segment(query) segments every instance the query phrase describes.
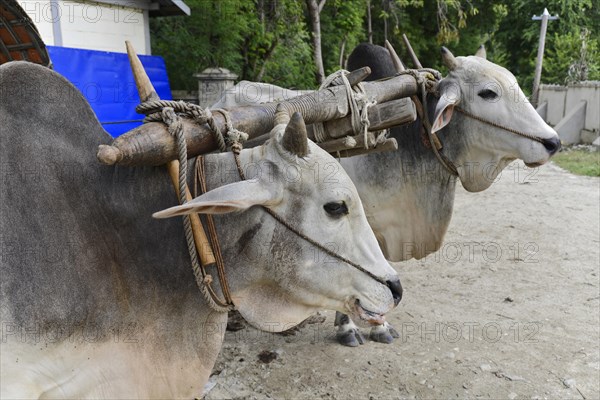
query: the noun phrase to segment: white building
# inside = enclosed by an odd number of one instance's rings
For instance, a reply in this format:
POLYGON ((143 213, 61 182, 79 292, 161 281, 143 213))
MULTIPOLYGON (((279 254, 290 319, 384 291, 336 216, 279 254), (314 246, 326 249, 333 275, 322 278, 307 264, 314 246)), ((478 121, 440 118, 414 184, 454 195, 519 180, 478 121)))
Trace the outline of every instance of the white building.
POLYGON ((35 23, 45 44, 55 46, 124 53, 124 40, 131 41, 138 54, 151 54, 149 23, 150 17, 159 16, 190 15, 190 8, 181 0, 106 0, 84 1, 42 0, 18 0, 19 3, 35 23))

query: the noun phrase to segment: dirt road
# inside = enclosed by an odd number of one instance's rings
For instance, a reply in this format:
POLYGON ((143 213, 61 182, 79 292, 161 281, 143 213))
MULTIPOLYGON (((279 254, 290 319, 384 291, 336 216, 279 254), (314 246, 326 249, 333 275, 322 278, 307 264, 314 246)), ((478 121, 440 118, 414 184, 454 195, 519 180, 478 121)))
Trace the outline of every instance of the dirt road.
POLYGON ((442 251, 423 260, 397 264, 405 290, 403 302, 388 318, 401 335, 392 345, 369 342, 357 348, 342 347, 336 343, 332 312, 323 313, 327 318, 325 322, 306 326, 295 336, 272 335, 251 329, 228 333, 211 381, 214 385, 206 399, 283 399, 390 399, 403 398, 434 399, 449 398, 540 399, 549 398, 600 399, 599 317, 600 313, 600 179, 575 176, 551 164, 532 171, 515 162, 502 173, 500 180, 485 192, 474 194, 458 189, 454 216, 442 251), (258 354, 265 350, 273 353, 274 360, 269 363, 259 361, 258 354))

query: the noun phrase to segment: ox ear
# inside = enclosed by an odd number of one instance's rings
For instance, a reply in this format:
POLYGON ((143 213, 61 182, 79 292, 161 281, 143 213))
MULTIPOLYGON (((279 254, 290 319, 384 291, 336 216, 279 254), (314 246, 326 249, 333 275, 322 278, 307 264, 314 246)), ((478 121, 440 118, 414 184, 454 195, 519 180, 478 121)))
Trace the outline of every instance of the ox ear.
POLYGON ((435 115, 432 127, 432 133, 439 131, 449 123, 453 114, 454 109, 455 105, 459 103, 459 97, 456 95, 447 94, 443 94, 440 98, 436 106, 435 115))
POLYGON ((256 205, 269 206, 277 204, 282 201, 283 195, 282 186, 275 183, 267 185, 256 179, 252 179, 234 183, 223 186, 210 191, 194 199, 183 205, 172 207, 162 211, 157 212, 153 214, 153 218, 167 218, 182 215, 195 213, 212 214, 221 214, 245 210, 256 205))

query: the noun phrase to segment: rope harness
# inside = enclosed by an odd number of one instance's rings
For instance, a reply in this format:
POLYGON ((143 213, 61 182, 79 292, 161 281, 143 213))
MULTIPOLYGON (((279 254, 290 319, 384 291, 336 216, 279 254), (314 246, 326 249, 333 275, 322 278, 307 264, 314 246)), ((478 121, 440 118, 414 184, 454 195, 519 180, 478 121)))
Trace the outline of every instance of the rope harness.
MULTIPOLYGON (((342 84, 345 88, 347 98, 350 110, 352 131, 356 134, 362 133, 364 137, 364 142, 365 150, 369 148, 367 137, 370 124, 368 116, 368 109, 377 104, 377 101, 368 98, 362 83, 358 83, 353 87, 350 83, 347 76, 350 72, 342 69, 333 73, 326 78, 320 86, 319 90, 325 89, 332 86, 342 84)), ((324 142, 332 138, 326 133, 323 123, 314 123, 313 125, 315 140, 318 144, 324 142)))
MULTIPOLYGON (((430 147, 438 160, 452 175, 458 176, 458 171, 454 163, 442 153, 443 145, 436 133, 432 132, 432 126, 429 117, 428 112, 427 93, 435 93, 435 87, 432 81, 424 78, 416 72, 423 71, 432 73, 438 81, 441 77, 438 71, 429 69, 420 69, 418 70, 405 70, 396 75, 408 74, 414 77, 419 89, 420 100, 416 95, 412 98, 415 103, 418 115, 421 120, 421 124, 425 131, 427 140, 427 147, 430 147)), ((514 134, 543 144, 543 139, 529 134, 503 125, 475 115, 455 105, 454 109, 466 117, 473 119, 477 121, 506 131, 514 134)))
MULTIPOLYGON (((226 151, 228 146, 231 149, 239 176, 241 180, 246 180, 239 156, 242 149, 242 141, 247 140, 248 135, 234 128, 227 110, 215 110, 223 115, 226 121, 227 135, 225 137, 214 121, 211 111, 196 105, 179 101, 170 101, 158 100, 143 103, 137 106, 135 111, 146 115, 144 122, 161 122, 165 123, 170 134, 174 136, 177 144, 179 164, 179 203, 183 205, 187 202, 186 196, 187 184, 187 147, 183 131, 182 116, 193 119, 198 124, 208 123, 221 151, 226 151)), ((213 278, 206 270, 210 265, 202 265, 199 260, 192 227, 189 215, 183 215, 185 237, 196 283, 208 305, 216 312, 227 312, 235 308, 225 273, 225 266, 213 217, 205 214, 210 242, 215 258, 215 265, 221 289, 224 299, 220 298, 212 286, 213 278)), ((386 280, 377 276, 356 263, 340 255, 319 243, 291 225, 282 217, 273 210, 264 206, 260 207, 290 231, 328 255, 353 267, 380 283, 387 286, 386 280)), ((207 191, 204 157, 200 156, 196 158, 194 173, 194 194, 198 194, 198 185, 203 194, 207 191)))
MULTIPOLYGON (((199 124, 208 123, 220 150, 227 151, 227 143, 223 135, 209 110, 196 105, 179 101, 156 100, 143 103, 136 107, 136 112, 146 115, 144 122, 161 122, 165 123, 170 134, 174 136, 177 144, 179 165, 179 203, 184 205, 187 201, 186 197, 187 181, 187 147, 183 131, 181 116, 189 117, 199 124)), ((199 261, 191 222, 189 215, 184 215, 183 220, 185 237, 191 261, 193 273, 198 287, 208 305, 217 312, 226 312, 234 309, 228 286, 225 278, 224 267, 216 235, 210 235, 214 248, 218 250, 215 255, 216 266, 222 291, 225 299, 220 299, 212 287, 213 278, 206 270, 207 265, 202 265, 199 261)), ((244 136, 234 131, 232 137, 238 140, 244 136)), ((218 110, 225 116, 227 112, 223 110, 218 110)))
POLYGON ((508 127, 502 125, 475 115, 459 107, 453 108, 466 116, 483 123, 494 127, 499 128, 514 134, 520 136, 527 138, 531 140, 536 141, 542 144, 544 143, 543 139, 512 128, 508 127))

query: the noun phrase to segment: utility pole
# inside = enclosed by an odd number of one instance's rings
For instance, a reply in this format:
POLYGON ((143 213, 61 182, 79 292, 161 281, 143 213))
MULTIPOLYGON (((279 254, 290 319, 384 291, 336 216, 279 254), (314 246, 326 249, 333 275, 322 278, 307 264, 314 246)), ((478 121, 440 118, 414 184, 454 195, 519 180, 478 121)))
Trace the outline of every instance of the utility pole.
POLYGON ((547 25, 549 20, 555 20, 559 18, 558 15, 551 17, 546 7, 541 16, 534 15, 531 20, 542 20, 541 24, 539 44, 537 56, 531 102, 534 108, 537 108, 538 102, 539 92, 539 88, 541 77, 542 67, 546 33, 547 29, 547 25))

